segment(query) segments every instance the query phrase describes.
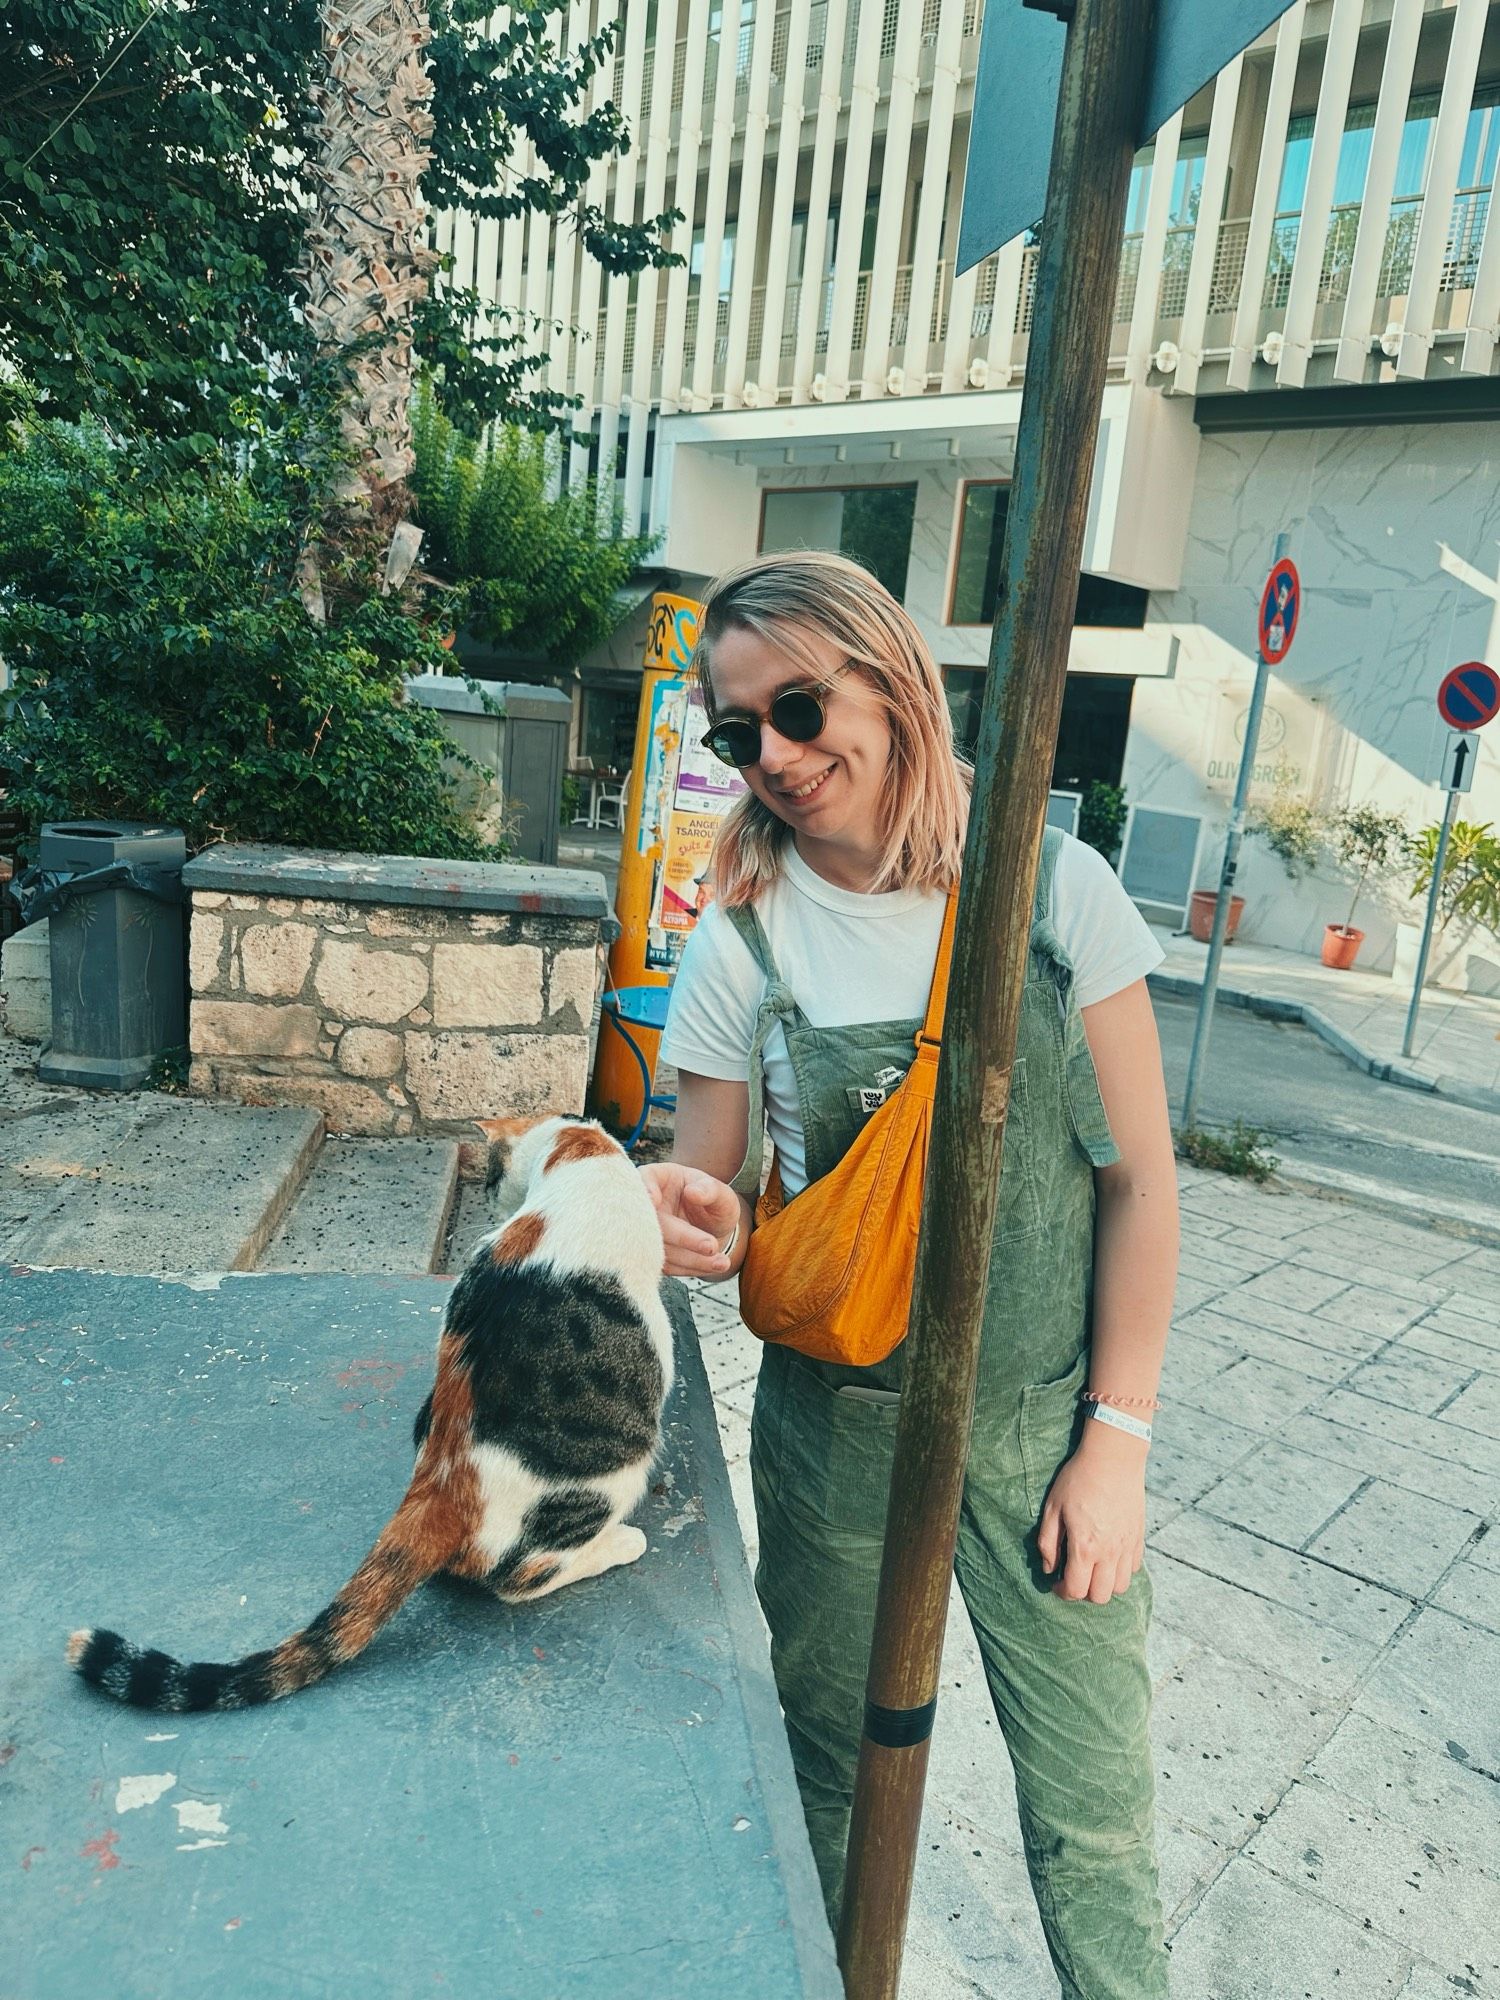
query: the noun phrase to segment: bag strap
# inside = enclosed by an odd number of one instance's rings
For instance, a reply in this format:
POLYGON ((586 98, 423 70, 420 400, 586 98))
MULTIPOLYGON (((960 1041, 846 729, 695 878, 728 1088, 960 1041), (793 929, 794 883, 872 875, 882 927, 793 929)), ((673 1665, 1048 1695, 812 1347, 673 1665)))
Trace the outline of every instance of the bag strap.
POLYGON ((956 887, 948 892, 945 910, 923 1026, 917 1038, 918 1045, 925 1041, 940 1047, 947 1000, 956 917, 958 892, 956 887))

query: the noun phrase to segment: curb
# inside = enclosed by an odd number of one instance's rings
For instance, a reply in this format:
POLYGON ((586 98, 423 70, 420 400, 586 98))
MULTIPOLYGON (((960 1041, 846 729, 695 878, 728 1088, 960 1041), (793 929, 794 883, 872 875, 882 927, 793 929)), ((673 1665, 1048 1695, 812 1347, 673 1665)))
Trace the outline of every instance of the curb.
MULTIPOLYGON (((1354 1067, 1380 1081, 1444 1097, 1473 1109, 1500 1115, 1500 1091, 1442 1074, 1434 1079, 1402 1060, 1376 1056, 1315 1006, 1302 1002, 1220 985, 1216 998, 1225 1004, 1270 1020, 1304 1025, 1354 1067)), ((1168 996, 1196 1000, 1202 995, 1203 981, 1158 970, 1147 974, 1148 989, 1168 996)))
POLYGON ((1288 1167, 1280 1164, 1270 1183, 1275 1188, 1351 1205, 1394 1220, 1463 1240, 1477 1247, 1500 1248, 1500 1224, 1484 1209, 1462 1203, 1435 1210, 1428 1198, 1411 1195, 1358 1175, 1327 1167, 1288 1167))

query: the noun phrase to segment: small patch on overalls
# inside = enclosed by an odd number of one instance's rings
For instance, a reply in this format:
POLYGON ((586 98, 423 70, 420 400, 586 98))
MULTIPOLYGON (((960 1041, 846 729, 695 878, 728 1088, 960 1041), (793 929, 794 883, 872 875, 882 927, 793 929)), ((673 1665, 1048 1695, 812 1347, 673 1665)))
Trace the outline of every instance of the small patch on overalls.
POLYGON ((895 1066, 886 1066, 877 1072, 869 1085, 849 1087, 846 1093, 851 1107, 861 1120, 867 1119, 884 1104, 892 1093, 904 1080, 905 1072, 895 1066))

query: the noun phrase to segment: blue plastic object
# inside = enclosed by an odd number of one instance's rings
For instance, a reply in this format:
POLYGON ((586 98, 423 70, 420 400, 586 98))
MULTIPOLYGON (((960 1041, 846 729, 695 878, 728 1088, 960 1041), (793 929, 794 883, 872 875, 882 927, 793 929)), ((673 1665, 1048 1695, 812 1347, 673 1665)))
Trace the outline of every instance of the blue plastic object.
POLYGON ((627 1151, 634 1151, 653 1107, 676 1110, 675 1093, 654 1093, 652 1070, 636 1040, 629 1031, 631 1027, 649 1029, 659 1034, 665 1028, 671 991, 670 987, 640 986, 608 991, 602 1002, 602 1014, 627 1044, 641 1072, 643 1095, 642 1109, 634 1128, 625 1143, 627 1151))

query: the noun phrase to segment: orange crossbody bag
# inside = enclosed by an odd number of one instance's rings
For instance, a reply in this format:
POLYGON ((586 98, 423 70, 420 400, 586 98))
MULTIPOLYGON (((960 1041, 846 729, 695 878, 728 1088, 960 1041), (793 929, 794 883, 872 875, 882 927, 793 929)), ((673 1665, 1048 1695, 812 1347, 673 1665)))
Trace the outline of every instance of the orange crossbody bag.
POLYGON ((836 1167, 787 1202, 776 1164, 756 1205, 755 1225, 739 1276, 740 1310, 747 1327, 760 1338, 823 1361, 868 1367, 886 1358, 907 1334, 956 910, 956 890, 948 898, 925 1018, 915 1042, 915 1056, 904 1080, 867 1120, 836 1167))

